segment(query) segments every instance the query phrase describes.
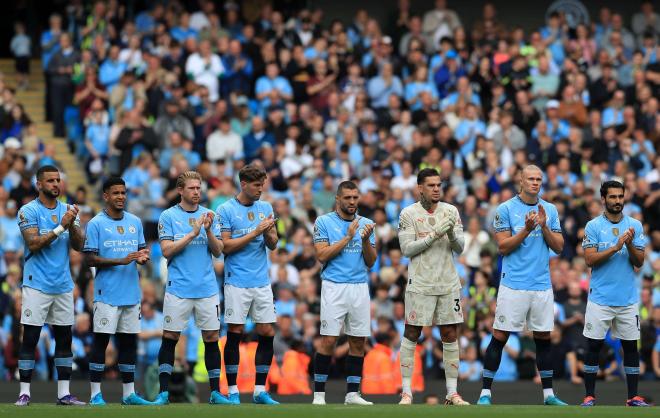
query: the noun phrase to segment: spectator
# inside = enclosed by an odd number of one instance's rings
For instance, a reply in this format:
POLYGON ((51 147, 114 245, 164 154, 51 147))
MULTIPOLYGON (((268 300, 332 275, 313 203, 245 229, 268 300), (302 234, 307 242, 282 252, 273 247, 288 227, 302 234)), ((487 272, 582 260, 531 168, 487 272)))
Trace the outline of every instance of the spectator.
POLYGON ((60 36, 60 48, 52 57, 49 61, 48 67, 49 81, 51 88, 51 100, 50 104, 54 127, 53 135, 57 137, 65 137, 66 133, 64 127, 65 127, 64 114, 65 108, 72 103, 73 97, 73 83, 71 79, 73 72, 73 66, 79 61, 79 55, 75 50, 72 45, 70 36, 65 33, 60 36))
POLYGON ((31 47, 31 40, 26 34, 25 25, 21 22, 17 22, 14 26, 15 34, 10 43, 10 48, 15 58, 15 69, 18 75, 18 88, 24 90, 28 88, 28 79, 30 71, 31 47))
POLYGON ((211 49, 211 43, 207 40, 202 40, 199 45, 199 51, 190 55, 186 61, 185 70, 186 74, 197 83, 207 87, 209 94, 209 99, 213 104, 218 100, 220 92, 220 78, 225 72, 225 68, 222 61, 218 55, 213 53, 211 49))

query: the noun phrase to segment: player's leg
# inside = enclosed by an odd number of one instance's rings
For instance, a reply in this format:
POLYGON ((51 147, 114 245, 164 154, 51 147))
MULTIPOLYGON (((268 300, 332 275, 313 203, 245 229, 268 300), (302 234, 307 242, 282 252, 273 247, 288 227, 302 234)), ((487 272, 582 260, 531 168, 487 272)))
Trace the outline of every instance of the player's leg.
POLYGON ((258 337, 258 344, 255 356, 255 368, 256 372, 253 398, 256 403, 273 405, 279 403, 272 399, 266 391, 266 382, 274 354, 273 345, 275 330, 274 325, 276 318, 274 303, 274 299, 271 286, 267 285, 262 287, 250 289, 252 296, 252 302, 249 314, 256 324, 256 330, 258 337))
POLYGON ((423 326, 432 326, 435 312, 438 302, 438 296, 420 294, 406 291, 404 300, 406 323, 400 349, 400 368, 402 379, 402 391, 400 404, 405 405, 412 404, 412 377, 414 370, 414 358, 417 342, 421 333, 423 326))
POLYGON ((181 333, 187 323, 193 308, 193 302, 189 299, 180 298, 167 292, 164 299, 163 311, 164 317, 162 341, 158 356, 159 368, 159 383, 160 385, 159 394, 154 402, 157 404, 162 405, 169 403, 169 384, 174 365, 175 355, 175 349, 181 333))
POLYGON ((318 405, 325 405, 325 388, 328 377, 334 349, 348 311, 347 303, 343 298, 343 290, 345 285, 343 285, 324 280, 321 287, 320 317, 321 321, 319 333, 321 336, 320 344, 315 355, 314 362, 314 395, 313 404, 318 405))
POLYGON ((361 283, 359 284, 348 284, 343 286, 344 297, 348 302, 348 312, 345 319, 345 332, 348 337, 349 349, 349 353, 346 360, 347 392, 345 399, 345 404, 362 405, 373 405, 373 403, 365 400, 359 395, 359 390, 363 372, 366 340, 371 334, 370 307, 370 299, 368 283, 361 283))
POLYGON ((230 404, 229 400, 220 393, 219 387, 221 371, 221 355, 218 343, 220 331, 219 309, 220 309, 218 294, 214 296, 195 300, 194 305, 194 316, 197 328, 201 329, 202 339, 205 347, 204 360, 208 375, 211 394, 209 400, 209 404, 230 404))
POLYGON ((22 289, 22 295, 21 299, 22 303, 21 322, 23 329, 23 336, 19 351, 19 356, 18 365, 20 380, 20 386, 19 397, 15 404, 18 406, 25 406, 29 405, 31 393, 30 390, 31 379, 35 363, 35 354, 42 328, 49 310, 52 303, 52 296, 44 294, 34 289, 24 286, 22 289))
POLYGON ((637 343, 640 337, 640 333, 639 312, 637 303, 629 306, 613 308, 616 312, 612 325, 612 336, 620 339, 623 351, 623 361, 626 378, 628 397, 627 406, 648 406, 645 400, 638 395, 639 368, 640 358, 637 343))
POLYGON ((417 342, 422 330, 422 326, 413 325, 406 323, 400 349, 400 368, 402 379, 402 398, 399 404, 412 404, 412 378, 414 370, 414 361, 417 342))
POLYGON ((246 289, 236 287, 229 285, 225 285, 224 289, 225 311, 225 322, 227 323, 228 329, 224 350, 225 369, 229 393, 229 399, 234 403, 240 403, 239 392, 237 384, 237 377, 240 359, 240 354, 239 347, 243 332, 245 322, 249 312, 252 300, 246 289))
POLYGON ((73 292, 66 293, 55 295, 51 308, 45 321, 52 325, 55 341, 55 354, 54 361, 58 375, 58 403, 62 405, 70 405, 79 406, 86 404, 80 401, 70 393, 70 382, 72 371, 73 358, 72 349, 72 328, 74 321, 74 309, 73 292))
POLYGON ((605 336, 611 325, 614 315, 613 310, 609 307, 599 305, 592 302, 588 301, 585 313, 585 325, 583 330, 583 334, 587 340, 587 350, 584 361, 584 370, 585 398, 581 406, 591 406, 595 405, 595 390, 596 380, 599 369, 599 356, 604 343, 605 336))
POLYGON ((531 291, 533 301, 530 308, 528 320, 528 328, 533 331, 533 335, 536 347, 536 362, 538 371, 542 381, 544 404, 556 406, 568 405, 555 396, 553 389, 553 361, 550 334, 554 327, 554 297, 552 289, 548 289, 544 291, 531 291))
POLYGON ((372 405, 372 402, 368 402, 360 397, 359 392, 363 371, 366 341, 366 337, 360 336, 348 336, 349 349, 349 353, 346 359, 346 382, 347 380, 345 404, 372 405))
POLYGON ((491 403, 491 388, 496 373, 499 368, 503 351, 508 339, 510 332, 518 332, 523 330, 524 325, 531 302, 528 292, 518 291, 509 288, 505 286, 500 286, 498 293, 496 309, 493 327, 492 337, 487 347, 484 357, 484 365, 482 383, 482 389, 478 403, 484 405, 491 403))
POLYGON ((93 311, 93 342, 90 357, 89 370, 90 368, 90 405, 105 405, 106 403, 102 396, 101 385, 105 367, 105 357, 106 351, 111 335, 117 331, 117 326, 119 319, 119 307, 114 306, 100 302, 94 302, 93 311))
MULTIPOLYGON (((92 347, 90 355, 89 371, 90 375, 90 405, 105 405, 101 392, 101 384, 104 373, 105 365, 105 357, 106 351, 110 338, 110 334, 106 333, 94 332, 92 347)), ((97 320, 95 317, 95 323, 97 320)))
POLYGON ((37 345, 39 340, 42 327, 33 325, 23 324, 23 338, 20 347, 18 365, 20 380, 20 387, 19 398, 15 405, 20 406, 27 406, 30 401, 30 387, 32 374, 35 364, 35 354, 37 345))
POLYGON ((132 306, 127 306, 119 308, 119 316, 116 335, 118 350, 118 364, 122 380, 122 389, 123 393, 122 400, 122 405, 149 405, 153 404, 136 394, 134 385, 135 377, 137 355, 138 335, 141 330, 141 304, 139 303, 132 306))
POLYGON ((334 350, 338 336, 328 335, 322 335, 321 337, 320 344, 314 358, 314 397, 313 404, 320 405, 325 405, 325 388, 332 359, 332 354, 334 350))
POLYGON ((443 347, 443 360, 445 373, 447 393, 445 403, 447 405, 465 406, 470 404, 464 401, 457 391, 458 379, 459 362, 458 325, 463 323, 463 313, 460 302, 461 300, 460 290, 457 290, 449 294, 438 297, 438 302, 435 313, 434 322, 440 326, 440 330, 443 347))
POLYGON ((254 393, 253 396, 256 403, 273 404, 279 403, 274 401, 266 391, 266 383, 271 364, 272 364, 274 352, 273 345, 275 330, 272 323, 257 323, 256 329, 258 336, 258 344, 255 357, 255 368, 256 372, 254 393))

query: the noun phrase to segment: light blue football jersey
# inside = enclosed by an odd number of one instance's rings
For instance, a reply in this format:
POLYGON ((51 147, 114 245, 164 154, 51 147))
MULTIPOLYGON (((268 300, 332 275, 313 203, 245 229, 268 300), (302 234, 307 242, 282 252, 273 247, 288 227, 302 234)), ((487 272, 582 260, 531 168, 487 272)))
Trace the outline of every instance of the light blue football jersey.
MULTIPOLYGON (((327 261, 323 266, 321 273, 321 279, 337 283, 365 283, 369 281, 369 269, 364 260, 362 252, 362 240, 360 233, 365 225, 375 223, 371 220, 364 217, 359 217, 359 227, 353 238, 342 250, 336 257, 327 261)), ((314 243, 326 242, 332 245, 341 240, 345 237, 352 220, 345 220, 338 215, 336 211, 333 211, 316 219, 314 230, 314 243)), ((375 229, 369 237, 370 244, 375 248, 375 229)))
MULTIPOLYGON (((268 254, 264 235, 260 234, 239 251, 225 255, 225 283, 235 287, 246 288, 253 288, 266 286, 270 284, 268 269, 268 254)), ((273 214, 273 210, 270 203, 263 201, 256 201, 252 205, 246 206, 240 203, 237 198, 233 198, 218 207, 217 212, 221 226, 222 232, 231 232, 232 239, 239 238, 248 234, 255 230, 261 221, 273 214)))
MULTIPOLYGON (((209 248, 205 229, 202 227, 198 236, 194 239, 181 251, 168 260, 168 275, 166 291, 180 298, 203 298, 210 297, 219 293, 215 272, 213 266, 213 256, 209 248)), ((193 230, 192 225, 204 214, 211 210, 199 205, 196 211, 192 212, 186 211, 178 204, 162 212, 158 227, 160 241, 168 240, 177 241, 193 230)), ((216 216, 210 231, 220 239, 220 225, 216 216)))
MULTIPOLYGON (((627 306, 639 302, 639 290, 635 284, 634 268, 629 258, 629 252, 625 244, 621 249, 604 262, 593 267, 590 284, 589 300, 603 306, 627 306)), ((598 253, 616 245, 619 236, 632 226, 635 231, 635 235, 632 244, 635 248, 642 250, 646 247, 646 240, 642 224, 637 220, 629 216, 623 216, 619 223, 614 223, 602 215, 588 222, 585 229, 585 234, 582 245, 583 248, 597 248, 598 253)))
MULTIPOLYGON (((69 231, 65 230, 62 234, 47 246, 33 253, 29 250, 27 242, 24 246, 25 263, 23 274, 23 286, 27 286, 48 294, 59 294, 69 292, 74 288, 70 273, 69 252, 69 231)), ((39 235, 46 235, 60 224, 63 217, 67 211, 68 205, 58 201, 53 209, 48 208, 37 198, 20 208, 18 215, 18 224, 21 231, 37 227, 39 235)), ((74 223, 79 226, 79 217, 74 223)))
MULTIPOLYGON (((516 290, 533 290, 538 291, 550 289, 551 285, 549 267, 550 249, 545 240, 540 226, 537 226, 514 251, 503 257, 502 271, 500 284, 516 290)), ((540 198, 537 204, 531 205, 524 202, 518 195, 498 206, 493 224, 495 232, 510 231, 513 236, 525 227, 525 218, 528 212, 533 211, 538 212, 538 205, 543 205, 547 216, 546 223, 552 232, 561 232, 560 222, 556 206, 540 198)))
MULTIPOLYGON (((112 219, 105 210, 99 213, 88 223, 86 231, 86 239, 83 252, 95 253, 100 257, 110 259, 120 259, 125 257, 130 253, 135 252, 146 247, 141 220, 137 216, 124 211, 121 219, 112 219)), ((114 306, 125 306, 138 304, 141 299, 141 289, 139 285, 139 279, 137 264, 134 260, 131 264, 97 268, 94 284, 94 301, 102 302, 114 306)))

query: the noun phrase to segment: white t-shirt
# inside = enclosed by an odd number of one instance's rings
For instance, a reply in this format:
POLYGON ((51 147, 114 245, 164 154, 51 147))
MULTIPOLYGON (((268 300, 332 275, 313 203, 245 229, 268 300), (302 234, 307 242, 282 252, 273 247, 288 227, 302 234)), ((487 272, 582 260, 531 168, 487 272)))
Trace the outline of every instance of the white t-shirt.
POLYGON ((187 58, 185 70, 187 74, 193 77, 195 83, 206 86, 209 91, 209 97, 211 102, 217 101, 219 97, 219 77, 226 71, 219 56, 215 54, 211 54, 208 64, 205 60, 199 53, 194 53, 187 58))

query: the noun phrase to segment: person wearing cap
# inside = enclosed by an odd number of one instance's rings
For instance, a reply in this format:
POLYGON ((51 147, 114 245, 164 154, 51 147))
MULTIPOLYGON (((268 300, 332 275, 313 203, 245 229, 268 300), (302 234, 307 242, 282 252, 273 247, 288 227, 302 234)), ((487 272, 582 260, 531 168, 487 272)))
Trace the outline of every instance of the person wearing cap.
MULTIPOLYGON (((552 99, 547 102, 545 106, 546 112, 546 116, 545 120, 546 124, 546 135, 552 138, 554 142, 556 142, 563 138, 567 138, 570 132, 570 126, 567 121, 559 118, 559 101, 552 99)), ((532 133, 532 136, 537 136, 536 128, 532 133)))
POLYGON ((466 76, 467 74, 464 68, 460 64, 458 60, 458 53, 452 49, 446 52, 443 65, 439 68, 433 76, 438 93, 441 99, 447 96, 450 91, 454 88, 459 77, 466 76))

